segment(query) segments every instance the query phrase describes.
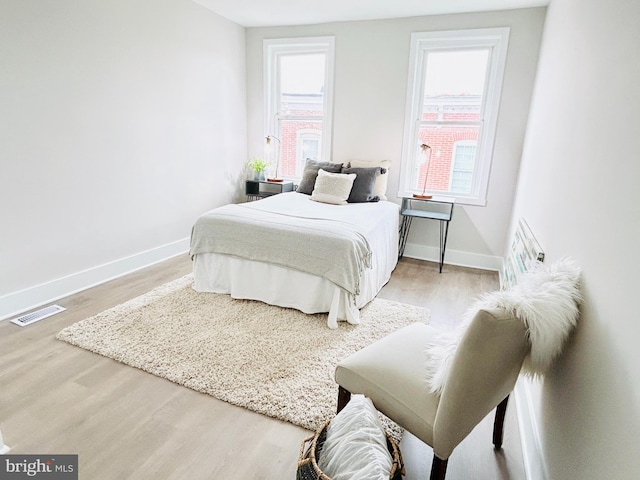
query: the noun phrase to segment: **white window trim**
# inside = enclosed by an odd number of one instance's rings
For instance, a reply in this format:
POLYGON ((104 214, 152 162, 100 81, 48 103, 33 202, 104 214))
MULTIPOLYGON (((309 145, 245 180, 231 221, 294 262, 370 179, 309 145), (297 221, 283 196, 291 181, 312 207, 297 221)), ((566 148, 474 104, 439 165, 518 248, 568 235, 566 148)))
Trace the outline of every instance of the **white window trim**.
MULTIPOLYGON (((277 110, 278 102, 276 85, 278 85, 278 57, 282 55, 300 53, 326 53, 324 90, 322 123, 321 154, 323 161, 328 161, 332 144, 333 101, 335 52, 335 36, 326 36, 324 37, 312 37, 273 39, 263 40, 264 92, 264 136, 270 135, 279 136, 279 118, 277 110)), ((307 117, 298 117, 302 120, 307 117)))
MULTIPOLYGON (((497 123, 498 114, 508 47, 509 27, 498 28, 412 33, 411 38, 410 58, 401 169, 398 197, 409 197, 417 191, 410 189, 411 174, 413 159, 418 143, 418 124, 422 110, 424 86, 425 57, 426 51, 484 47, 492 48, 485 86, 484 101, 478 145, 477 168, 471 195, 467 196, 446 194, 456 198, 457 203, 473 205, 486 205, 486 198, 497 123)), ((437 192, 441 197, 443 192, 437 192)))

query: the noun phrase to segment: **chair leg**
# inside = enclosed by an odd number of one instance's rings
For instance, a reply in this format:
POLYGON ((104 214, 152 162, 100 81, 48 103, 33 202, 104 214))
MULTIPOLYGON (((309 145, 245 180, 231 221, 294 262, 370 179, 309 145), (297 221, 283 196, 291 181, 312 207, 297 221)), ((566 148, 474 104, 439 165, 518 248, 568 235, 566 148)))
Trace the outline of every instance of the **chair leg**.
POLYGON ((430 480, 444 480, 445 478, 448 463, 448 459, 443 460, 434 455, 430 477, 430 480))
POLYGON ((351 392, 345 389, 341 386, 339 386, 337 406, 337 413, 339 413, 347 404, 350 400, 351 396, 351 392))
POLYGON ((508 395, 496 408, 496 412, 494 424, 493 437, 493 442, 496 449, 500 449, 502 447, 503 439, 504 423, 507 405, 509 397, 508 395))

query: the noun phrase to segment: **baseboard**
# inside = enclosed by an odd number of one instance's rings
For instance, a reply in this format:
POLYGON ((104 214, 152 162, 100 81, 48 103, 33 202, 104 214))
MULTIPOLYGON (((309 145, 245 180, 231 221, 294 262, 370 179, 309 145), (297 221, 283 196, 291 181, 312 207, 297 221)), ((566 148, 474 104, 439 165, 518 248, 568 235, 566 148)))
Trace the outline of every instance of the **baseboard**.
POLYGON ((526 479, 529 480, 548 480, 548 472, 540 438, 540 434, 531 396, 530 380, 524 377, 520 377, 514 389, 514 394, 516 401, 517 414, 523 455, 523 461, 526 479))
POLYGON ((0 320, 4 320, 67 296, 133 272, 187 252, 189 248, 189 237, 151 249, 134 255, 101 265, 19 291, 0 297, 0 320))
MULTIPOLYGON (((503 263, 502 257, 492 256, 453 250, 447 248, 445 254, 445 264, 496 271, 501 271, 503 263)), ((429 246, 407 243, 403 256, 417 259, 435 262, 439 262, 439 248, 429 246)))

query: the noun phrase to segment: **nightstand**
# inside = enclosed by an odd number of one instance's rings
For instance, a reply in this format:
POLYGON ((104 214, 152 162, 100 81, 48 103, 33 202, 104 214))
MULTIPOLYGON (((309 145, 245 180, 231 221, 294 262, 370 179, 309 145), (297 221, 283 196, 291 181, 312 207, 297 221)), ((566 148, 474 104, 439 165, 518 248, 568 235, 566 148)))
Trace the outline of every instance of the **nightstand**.
POLYGON ((247 196, 248 201, 258 200, 270 196, 286 192, 290 192, 294 190, 294 185, 292 181, 275 182, 251 180, 246 180, 245 193, 247 196))
POLYGON ((401 210, 402 220, 400 228, 399 253, 399 259, 403 256, 406 243, 412 221, 414 217, 440 221, 440 240, 439 271, 441 274, 444 261, 449 226, 452 216, 455 202, 455 198, 435 196, 429 199, 420 199, 413 197, 404 197, 402 200, 401 210))

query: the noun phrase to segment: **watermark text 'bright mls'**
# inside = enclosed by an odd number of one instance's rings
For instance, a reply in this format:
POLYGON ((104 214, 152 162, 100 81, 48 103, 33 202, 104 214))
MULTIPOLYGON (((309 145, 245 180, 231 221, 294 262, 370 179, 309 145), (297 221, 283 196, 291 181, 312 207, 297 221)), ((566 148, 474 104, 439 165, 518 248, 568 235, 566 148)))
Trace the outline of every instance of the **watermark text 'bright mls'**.
POLYGON ((78 480, 78 455, 5 455, 0 464, 0 480, 11 480, 40 478, 50 480, 78 480))

